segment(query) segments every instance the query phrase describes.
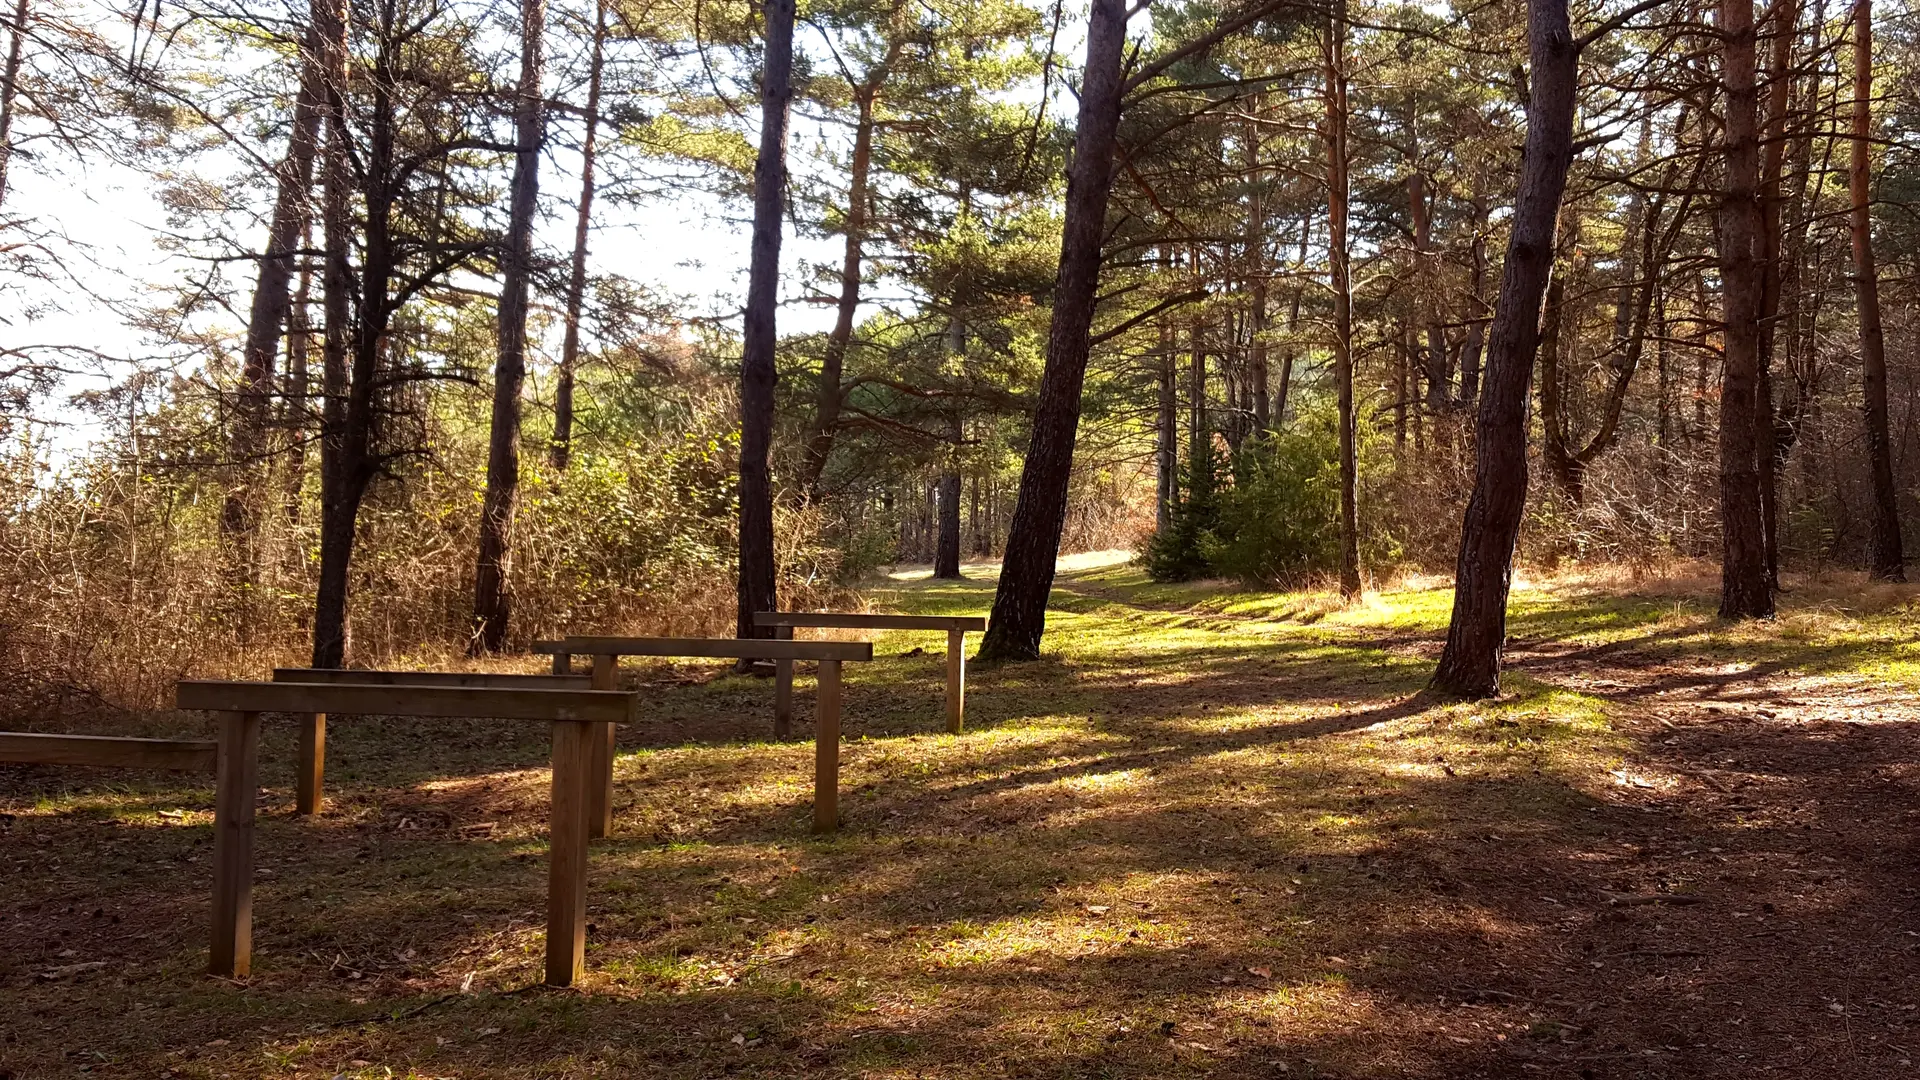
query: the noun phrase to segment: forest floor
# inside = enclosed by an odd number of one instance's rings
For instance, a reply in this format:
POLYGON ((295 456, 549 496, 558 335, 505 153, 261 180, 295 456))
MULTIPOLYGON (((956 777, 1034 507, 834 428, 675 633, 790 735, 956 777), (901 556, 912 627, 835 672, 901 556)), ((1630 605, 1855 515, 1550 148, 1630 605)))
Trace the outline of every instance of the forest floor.
MULTIPOLYGON (((1920 1029, 1914 828, 1920 823, 1915 592, 1845 579, 1792 580, 1776 623, 1734 627, 1715 620, 1710 580, 1543 579, 1516 588, 1508 695, 1491 705, 1435 705, 1419 696, 1443 639, 1450 593, 1415 581, 1343 608, 1326 595, 1151 584, 1123 561, 1084 559, 1059 579, 1042 663, 971 671, 965 735, 942 732, 940 639, 882 634, 875 664, 849 666, 841 834, 809 838, 808 680, 793 742, 769 742, 771 686, 695 664, 634 669, 646 720, 620 734, 616 832, 593 850, 588 975, 575 991, 540 989, 547 745, 530 724, 337 720, 330 733, 329 809, 315 821, 291 817, 291 732, 270 720, 264 747, 253 978, 238 984, 204 977, 212 790, 199 778, 0 767, 0 1077, 969 1077, 1883 1077, 1913 1074, 1920 1029)), ((901 580, 873 595, 881 607, 925 613, 984 612, 993 568, 962 584, 901 580)), ((138 734, 198 731, 200 718, 165 715, 73 724, 138 734)))

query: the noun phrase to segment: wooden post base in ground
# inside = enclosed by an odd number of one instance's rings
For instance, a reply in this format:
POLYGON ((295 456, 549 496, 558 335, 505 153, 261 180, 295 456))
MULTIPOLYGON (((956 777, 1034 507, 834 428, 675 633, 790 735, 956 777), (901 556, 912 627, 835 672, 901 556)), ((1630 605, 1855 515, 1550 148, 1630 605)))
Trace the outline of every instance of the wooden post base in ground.
MULTIPOLYGON (((588 836, 595 839, 606 836, 612 829, 613 787, 613 770, 615 754, 615 727, 610 724, 598 724, 590 734, 590 791, 586 808, 588 836)), ((609 655, 594 656, 592 686, 595 690, 616 690, 618 682, 617 657, 609 655)))
POLYGON ((959 734, 963 728, 965 680, 964 631, 957 628, 949 629, 946 661, 947 673, 946 698, 947 729, 950 733, 959 734))
POLYGON ((585 896, 588 849, 588 801, 593 779, 590 740, 595 724, 576 721, 555 721, 552 726, 552 770, 548 904, 545 983, 554 986, 570 986, 583 973, 586 926, 585 896))
POLYGON ((307 816, 320 814, 323 806, 323 794, 326 733, 326 714, 320 713, 298 714, 296 721, 299 728, 299 744, 296 783, 296 815, 307 816))
POLYGON ((217 977, 242 978, 250 973, 251 941, 251 885, 253 874, 253 844, 257 791, 257 750, 261 719, 256 712, 224 712, 216 714, 220 728, 216 764, 214 879, 209 972, 217 977))
POLYGON ((838 793, 841 705, 841 662, 837 660, 819 661, 816 702, 816 758, 813 832, 820 834, 836 832, 839 823, 838 793))

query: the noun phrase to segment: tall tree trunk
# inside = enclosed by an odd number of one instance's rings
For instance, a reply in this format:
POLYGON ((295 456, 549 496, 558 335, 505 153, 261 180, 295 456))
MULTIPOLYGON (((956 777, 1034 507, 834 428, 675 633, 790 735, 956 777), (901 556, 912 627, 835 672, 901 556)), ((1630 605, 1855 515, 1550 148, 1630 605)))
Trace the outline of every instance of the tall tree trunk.
POLYGON ((947 580, 961 580, 961 513, 962 477, 959 465, 959 456, 965 437, 963 420, 956 411, 949 419, 949 437, 951 444, 939 484, 939 526, 933 578, 947 580))
MULTIPOLYGON (((313 627, 312 667, 333 668, 343 666, 347 643, 346 605, 349 571, 359 504, 367 482, 365 438, 351 439, 356 428, 364 434, 365 425, 348 423, 357 401, 350 399, 349 361, 357 338, 352 321, 354 280, 349 260, 352 186, 346 118, 346 0, 317 0, 313 7, 325 98, 325 143, 322 214, 324 260, 322 280, 324 321, 322 386, 320 562, 313 627)), ((362 319, 374 319, 374 312, 363 312, 362 319)))
MULTIPOLYGON (((842 378, 860 301, 865 240, 870 227, 872 151, 876 125, 875 109, 881 91, 905 41, 901 26, 889 25, 888 51, 863 82, 849 86, 856 108, 853 151, 849 167, 848 201, 845 222, 845 241, 835 322, 827 338, 815 392, 815 413, 803 454, 801 488, 809 499, 819 499, 821 481, 837 435, 843 400, 842 378)), ((897 4, 893 18, 897 20, 904 7, 897 4)))
POLYGON ((294 104, 287 150, 276 170, 276 198, 270 220, 267 241, 258 266, 243 349, 241 380, 227 450, 235 471, 235 481, 225 496, 220 522, 222 535, 233 545, 239 583, 244 586, 255 580, 256 561, 253 541, 265 496, 260 484, 263 463, 269 452, 267 444, 276 355, 290 308, 290 286, 301 236, 311 213, 314 163, 321 119, 321 91, 316 32, 310 24, 301 52, 301 80, 294 104))
POLYGON ((1122 55, 1126 37, 1126 0, 1092 0, 1074 151, 1069 168, 1061 251, 1045 364, 1033 416, 1031 438, 989 626, 978 656, 988 660, 1037 659, 1066 509, 1075 440, 1102 259, 1102 245, 1123 91, 1122 55))
POLYGON ((1172 329, 1163 322, 1160 327, 1156 375, 1156 530, 1163 533, 1170 527, 1173 504, 1177 498, 1178 448, 1177 388, 1174 356, 1175 342, 1172 329))
POLYGON ((1415 330, 1415 350, 1408 354, 1409 363, 1425 377, 1427 408, 1437 414, 1445 410, 1450 400, 1451 380, 1444 332, 1438 320, 1439 303, 1438 276, 1431 252, 1431 227, 1426 176, 1417 170, 1407 176, 1407 194, 1413 233, 1415 264, 1413 276, 1415 327, 1424 328, 1426 347, 1424 358, 1416 344, 1420 329, 1415 330))
POLYGON ((1720 213, 1719 233, 1724 328, 1723 345, 1724 366, 1719 432, 1722 544, 1722 618, 1766 618, 1774 614, 1773 591, 1767 575, 1760 486, 1760 272, 1758 258, 1762 229, 1760 200, 1756 37, 1753 19, 1753 0, 1719 0, 1718 25, 1722 41, 1726 187, 1720 213))
POLYGON ((606 3, 596 3, 582 144, 582 175, 569 280, 566 294, 562 349, 556 387, 554 429, 549 453, 550 463, 556 471, 564 471, 569 466, 574 418, 574 390, 580 346, 580 326, 586 280, 586 267, 593 204, 596 192, 595 172, 606 31, 606 3))
POLYGON ((1352 287, 1348 234, 1349 190, 1347 138, 1348 112, 1348 80, 1345 55, 1346 23, 1346 0, 1337 0, 1325 31, 1324 54, 1326 129, 1324 136, 1329 197, 1329 259, 1334 310, 1332 348, 1338 401, 1340 494, 1339 506, 1340 591, 1348 601, 1358 597, 1363 589, 1358 550, 1358 504, 1357 415, 1354 387, 1352 287))
POLYGON ((1475 214, 1475 229, 1471 243, 1470 314, 1461 352, 1459 403, 1470 407, 1478 397, 1481 377, 1483 344, 1487 317, 1492 314, 1482 297, 1487 274, 1486 241, 1489 215, 1483 199, 1476 195, 1474 202, 1475 214))
POLYGON ((783 220, 795 10, 795 0, 766 0, 764 64, 761 81, 761 133, 754 177, 754 208, 749 277, 744 325, 740 399, 742 430, 740 461, 737 637, 770 637, 772 629, 754 627, 753 613, 776 607, 771 464, 770 460, 775 387, 776 313, 783 220))
POLYGON ((1768 95, 1760 195, 1762 220, 1761 243, 1759 254, 1761 278, 1759 309, 1759 424, 1757 432, 1760 480, 1762 531, 1768 587, 1779 591, 1778 490, 1779 453, 1777 449, 1774 375, 1783 284, 1782 179, 1787 143, 1785 130, 1792 89, 1791 55, 1798 22, 1798 4, 1792 0, 1781 0, 1774 9, 1768 77, 1768 95))
POLYGON ((543 93, 545 0, 521 0, 521 64, 515 104, 516 155, 512 179, 509 227, 501 257, 502 288, 498 311, 497 349, 486 488, 483 500, 475 583, 473 655, 497 652, 504 647, 512 609, 511 584, 512 534, 517 504, 520 464, 519 455, 526 359, 526 328, 533 257, 533 228, 538 196, 538 169, 545 132, 545 110, 543 93))
MULTIPOLYGON (((305 480, 311 387, 309 367, 312 333, 310 306, 312 283, 311 260, 303 257, 289 313, 287 341, 288 363, 280 424, 288 445, 288 457, 281 490, 283 519, 289 524, 298 524, 305 480)), ((312 218, 310 214, 300 246, 311 247, 312 218)))
POLYGON ((1527 406, 1543 296, 1551 276, 1556 222, 1572 158, 1578 51, 1570 30, 1567 0, 1529 0, 1528 31, 1531 64, 1528 121, 1520 180, 1498 300, 1489 334, 1485 387, 1481 391, 1477 421, 1475 484, 1464 520, 1448 639, 1431 686, 1443 695, 1477 698, 1496 696, 1505 641, 1505 619, 1514 548, 1524 510, 1527 484, 1527 406))
POLYGON ((0 205, 4 205, 12 150, 11 131, 18 100, 19 74, 23 63, 24 47, 30 13, 29 0, 17 0, 11 23, 11 33, 4 69, 0 69, 0 205))
POLYGON ((1851 151, 1849 164, 1850 228, 1863 369, 1865 430, 1873 497, 1871 528, 1870 575, 1877 580, 1905 581, 1904 558, 1893 473, 1887 386, 1887 368, 1871 227, 1871 160, 1873 73, 1872 0, 1855 0, 1853 44, 1854 85, 1851 151))

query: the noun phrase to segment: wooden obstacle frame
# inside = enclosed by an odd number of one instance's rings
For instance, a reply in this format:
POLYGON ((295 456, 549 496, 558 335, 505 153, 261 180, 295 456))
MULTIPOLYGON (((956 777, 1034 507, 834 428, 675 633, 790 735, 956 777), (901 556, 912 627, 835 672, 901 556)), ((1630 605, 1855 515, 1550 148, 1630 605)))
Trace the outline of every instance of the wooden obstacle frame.
POLYGON ((519 719, 550 722, 552 730, 552 780, 545 982, 557 986, 571 985, 583 971, 586 927, 587 805, 592 774, 590 749, 602 730, 632 720, 637 695, 606 691, 478 685, 420 685, 397 680, 382 683, 181 681, 176 689, 176 708, 214 713, 219 726, 214 867, 213 926, 209 969, 215 976, 243 978, 251 967, 251 894, 260 715, 265 712, 325 715, 369 714, 418 717, 519 719))
MULTIPOLYGON (((274 668, 273 682, 497 689, 590 689, 590 680, 583 676, 566 676, 455 672, 418 672, 346 669, 274 668)), ((299 744, 296 777, 295 814, 305 816, 318 814, 322 810, 327 729, 326 713, 302 713, 297 718, 299 744)))
MULTIPOLYGON (((574 654, 593 657, 592 685, 598 689, 613 689, 617 684, 617 660, 622 656, 772 660, 785 665, 789 673, 782 700, 776 702, 776 736, 790 735, 791 701, 790 665, 797 660, 818 662, 815 737, 814 833, 832 833, 839 827, 838 786, 843 662, 863 662, 872 660, 872 644, 865 642, 803 641, 773 639, 657 638, 570 636, 563 640, 535 642, 534 651, 553 654, 555 673, 569 673, 574 654)), ((613 748, 609 731, 605 747, 595 745, 595 800, 590 811, 590 834, 603 837, 612 825, 612 782, 613 748)))
MULTIPOLYGON (((980 632, 986 629, 987 621, 984 617, 841 613, 756 612, 753 617, 754 626, 773 627, 782 639, 790 639, 796 627, 837 629, 943 631, 947 634, 945 711, 948 731, 957 735, 963 730, 965 682, 964 636, 968 631, 980 632)), ((792 661, 776 661, 776 733, 784 735, 790 729, 793 669, 792 661)))

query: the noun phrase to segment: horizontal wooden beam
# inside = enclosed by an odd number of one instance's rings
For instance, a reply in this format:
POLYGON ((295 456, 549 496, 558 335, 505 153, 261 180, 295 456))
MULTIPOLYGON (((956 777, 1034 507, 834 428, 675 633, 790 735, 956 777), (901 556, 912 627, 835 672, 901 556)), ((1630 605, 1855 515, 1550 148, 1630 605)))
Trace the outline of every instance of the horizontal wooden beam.
POLYGON ((633 717, 637 695, 617 691, 358 685, 333 685, 314 683, 182 681, 177 684, 176 707, 185 710, 249 712, 323 713, 333 715, 380 715, 457 718, 481 718, 628 723, 633 717))
POLYGON ((0 732, 0 762, 10 763, 155 769, 209 772, 215 769, 217 743, 212 741, 76 735, 72 734, 0 732))
POLYGON ((542 639, 533 641, 529 651, 534 654, 557 655, 564 655, 568 652, 564 641, 553 639, 542 639))
POLYGON ((755 626, 948 631, 946 630, 985 631, 987 618, 974 616, 940 616, 885 614, 772 612, 756 612, 753 617, 755 626))
POLYGON ((275 668, 273 674, 273 682, 408 686, 427 686, 526 689, 590 689, 590 676, 464 672, 424 672, 341 669, 275 668))
POLYGON ((807 641, 763 639, 583 637, 567 637, 563 643, 566 652, 584 655, 617 655, 826 661, 868 661, 872 659, 872 645, 867 642, 807 641))

